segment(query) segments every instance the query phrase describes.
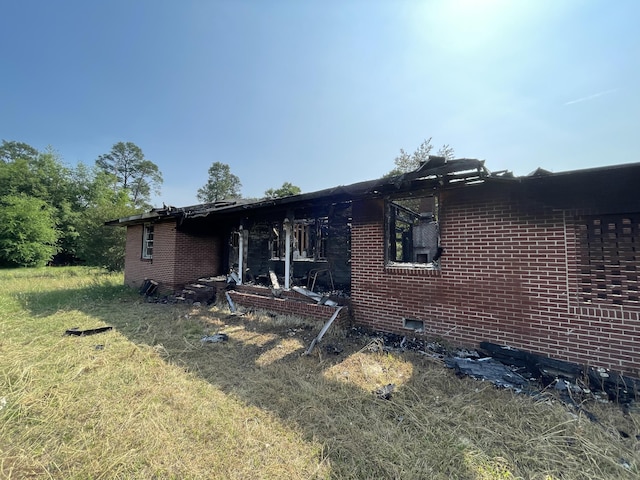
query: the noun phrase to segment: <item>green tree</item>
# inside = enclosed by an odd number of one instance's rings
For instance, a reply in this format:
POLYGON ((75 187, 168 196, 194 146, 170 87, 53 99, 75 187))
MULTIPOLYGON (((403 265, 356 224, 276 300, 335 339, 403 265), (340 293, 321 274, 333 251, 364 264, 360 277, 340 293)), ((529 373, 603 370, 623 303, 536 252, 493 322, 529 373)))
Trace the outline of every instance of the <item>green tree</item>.
MULTIPOLYGON (((386 177, 397 176, 417 169, 422 163, 426 162, 434 147, 431 143, 432 137, 422 142, 416 150, 411 154, 407 153, 404 149, 400 148, 400 154, 394 159, 395 167, 384 176, 386 177)), ((449 160, 454 158, 454 149, 446 143, 440 148, 436 154, 438 156, 443 156, 449 160)))
POLYGON ((162 175, 157 165, 145 157, 140 147, 131 142, 119 142, 114 145, 109 153, 98 157, 95 164, 102 170, 113 175, 114 182, 113 191, 125 190, 135 206, 148 207, 152 191, 158 195, 163 181, 162 175))
POLYGON ((57 246, 58 253, 72 259, 75 252, 75 246, 78 235, 75 225, 80 209, 75 197, 75 187, 73 183, 72 169, 66 166, 61 160, 59 155, 49 146, 45 151, 39 154, 35 160, 31 162, 32 168, 38 185, 32 195, 46 202, 53 210, 59 234, 59 238, 57 246))
POLYGON ((60 204, 67 199, 69 192, 70 170, 63 164, 58 155, 50 146, 44 152, 40 152, 25 144, 17 142, 4 142, 0 147, 0 156, 2 160, 0 164, 0 195, 13 194, 24 194, 44 200, 56 206, 60 204))
POLYGON ((219 162, 214 162, 208 170, 209 177, 207 183, 197 191, 197 198, 203 202, 214 202, 230 198, 240 198, 240 189, 242 185, 239 178, 231 172, 229 165, 219 162))
POLYGON ((6 163, 14 161, 19 158, 22 158, 26 160, 35 159, 39 154, 38 150, 27 144, 22 142, 10 141, 3 140, 0 146, 0 162, 6 163))
POLYGON ((276 189, 271 188, 265 191, 265 198, 280 198, 288 196, 300 194, 301 192, 300 187, 296 186, 289 182, 284 182, 280 188, 276 189))
POLYGON ((42 266, 58 251, 56 245, 58 238, 54 211, 45 201, 22 194, 18 195, 6 195, 0 198, 0 264, 7 266, 42 266))
POLYGON ((141 212, 147 206, 139 202, 136 206, 131 197, 131 185, 136 188, 135 176, 128 175, 128 188, 113 188, 120 181, 116 175, 96 166, 91 168, 80 162, 74 169, 64 165, 55 151, 48 147, 43 153, 24 143, 3 141, 0 147, 0 199, 2 203, 2 251, 0 255, 0 265, 33 265, 42 263, 43 258, 49 259, 53 255, 55 260, 72 261, 79 259, 90 265, 103 266, 116 270, 121 269, 124 263, 125 243, 125 229, 104 227, 104 221, 141 212), (56 236, 54 241, 42 232, 52 233, 50 229, 41 227, 48 225, 51 218, 56 236))
POLYGON ((126 237, 126 229, 104 226, 105 222, 117 218, 129 216, 141 212, 142 208, 134 206, 126 190, 122 189, 114 192, 113 185, 115 180, 112 174, 106 172, 97 167, 91 169, 80 163, 74 172, 76 191, 76 201, 79 206, 79 212, 76 224, 78 235, 76 254, 77 258, 88 265, 104 267, 114 271, 123 269, 124 265, 126 237))
POLYGON ((40 152, 34 148, 24 143, 3 141, 0 147, 0 196, 11 195, 24 195, 42 200, 51 208, 59 231, 58 248, 58 253, 73 256, 77 234, 74 223, 78 210, 74 200, 72 170, 64 165, 55 151, 49 146, 44 152, 40 152))
POLYGON ((88 208, 84 209, 79 217, 77 224, 79 235, 77 247, 77 256, 88 265, 101 266, 113 271, 122 270, 124 266, 126 242, 126 229, 117 227, 105 226, 105 222, 111 220, 132 215, 141 212, 139 208, 132 206, 130 200, 125 191, 115 192, 111 189, 112 181, 103 171, 101 175, 96 176, 91 186, 92 194, 88 208))

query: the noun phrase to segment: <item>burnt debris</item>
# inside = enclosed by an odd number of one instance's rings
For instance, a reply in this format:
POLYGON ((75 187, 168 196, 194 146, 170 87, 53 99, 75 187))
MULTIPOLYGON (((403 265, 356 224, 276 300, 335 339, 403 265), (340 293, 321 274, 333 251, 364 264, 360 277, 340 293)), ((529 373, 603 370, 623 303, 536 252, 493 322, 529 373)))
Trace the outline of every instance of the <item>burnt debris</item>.
POLYGON ((449 348, 437 342, 430 342, 420 337, 413 337, 390 333, 372 331, 362 327, 353 327, 347 334, 353 337, 364 337, 367 343, 376 347, 368 350, 379 352, 400 352, 411 351, 441 360, 459 376, 466 376, 490 382, 500 388, 505 388, 534 395, 542 391, 551 390, 557 392, 560 398, 568 404, 579 407, 574 398, 583 398, 590 397, 600 401, 610 401, 619 403, 624 409, 640 398, 640 379, 629 377, 605 368, 589 367, 570 362, 549 358, 542 355, 488 342, 482 342, 478 350, 459 349, 449 348))
POLYGON ((65 331, 64 335, 69 336, 86 336, 93 335, 106 332, 111 330, 114 328, 111 326, 107 326, 105 327, 101 327, 92 329, 80 330, 79 331, 79 327, 74 327, 65 331))

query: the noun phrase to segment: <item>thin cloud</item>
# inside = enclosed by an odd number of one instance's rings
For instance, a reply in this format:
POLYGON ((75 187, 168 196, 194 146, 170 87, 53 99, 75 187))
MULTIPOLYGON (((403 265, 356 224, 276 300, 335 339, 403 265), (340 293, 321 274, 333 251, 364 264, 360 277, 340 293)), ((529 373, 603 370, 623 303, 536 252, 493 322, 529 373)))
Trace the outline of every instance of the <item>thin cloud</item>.
POLYGON ((618 89, 612 89, 604 91, 580 98, 564 103, 564 106, 570 105, 582 102, 591 100, 595 98, 615 92, 618 89))

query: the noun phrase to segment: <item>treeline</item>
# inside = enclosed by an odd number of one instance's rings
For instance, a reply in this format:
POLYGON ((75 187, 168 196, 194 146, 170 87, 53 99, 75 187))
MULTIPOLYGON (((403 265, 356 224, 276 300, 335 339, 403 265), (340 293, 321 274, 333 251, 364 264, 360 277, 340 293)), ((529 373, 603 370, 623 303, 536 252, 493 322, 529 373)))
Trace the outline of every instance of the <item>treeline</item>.
MULTIPOLYGON (((40 266, 48 263, 59 264, 83 264, 121 270, 124 266, 126 232, 124 228, 106 227, 103 222, 150 210, 151 193, 158 194, 163 178, 157 165, 145 157, 141 149, 132 142, 117 142, 108 153, 99 156, 91 167, 81 162, 73 168, 65 164, 52 148, 40 151, 25 143, 3 140, 0 146, 0 267, 40 266)), ((241 182, 226 163, 214 162, 208 170, 208 179, 205 185, 197 191, 197 198, 203 202, 214 202, 224 199, 240 197, 241 182)), ((429 137, 411 155, 402 149, 394 161, 396 166, 387 176, 397 175, 417 168, 428 159, 433 147, 429 137)), ((281 188, 271 188, 265 191, 265 198, 278 198, 301 193, 301 188, 285 181, 281 188)), ((455 152, 449 145, 445 145, 436 154, 452 159, 455 152)))
POLYGON ((162 184, 162 177, 156 165, 145 158, 141 149, 134 144, 121 142, 114 145, 109 153, 99 157, 92 167, 80 162, 76 167, 66 166, 52 148, 40 151, 25 143, 3 140, 0 146, 0 267, 40 266, 50 262, 61 264, 85 264, 118 270, 124 267, 125 229, 104 226, 104 221, 141 212, 149 209, 150 194, 162 184))

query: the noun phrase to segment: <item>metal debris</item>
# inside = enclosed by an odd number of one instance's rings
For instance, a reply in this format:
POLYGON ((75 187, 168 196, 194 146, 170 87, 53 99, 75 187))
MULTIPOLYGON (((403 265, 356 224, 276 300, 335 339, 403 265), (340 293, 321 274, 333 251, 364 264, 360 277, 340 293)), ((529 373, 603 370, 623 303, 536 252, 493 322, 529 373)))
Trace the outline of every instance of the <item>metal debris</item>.
POLYGON ((498 387, 520 391, 524 386, 528 384, 528 380, 498 361, 489 357, 476 360, 468 358, 448 357, 444 360, 447 367, 454 369, 457 374, 469 376, 473 378, 489 381, 498 387))
POLYGON ((225 292, 225 295, 229 305, 230 310, 232 313, 236 313, 237 311, 237 309, 235 305, 228 292, 225 292))
POLYGON ((238 285, 242 284, 239 276, 235 271, 231 271, 228 276, 227 279, 227 283, 232 283, 238 285))
POLYGON ((329 299, 329 297, 325 295, 321 295, 305 288, 301 287, 293 286, 292 290, 313 300, 317 303, 323 305, 332 306, 336 306, 339 304, 334 301, 329 299))
POLYGON ((219 343, 228 341, 229 338, 227 334, 221 333, 217 333, 217 334, 209 336, 204 336, 201 340, 202 343, 219 343))
POLYGON ((316 338, 314 339, 305 353, 306 355, 310 355, 314 348, 316 344, 322 340, 322 338, 332 324, 338 316, 340 312, 344 307, 342 306, 338 306, 335 311, 329 320, 325 324, 316 338))

